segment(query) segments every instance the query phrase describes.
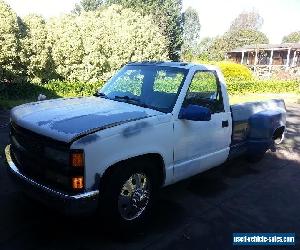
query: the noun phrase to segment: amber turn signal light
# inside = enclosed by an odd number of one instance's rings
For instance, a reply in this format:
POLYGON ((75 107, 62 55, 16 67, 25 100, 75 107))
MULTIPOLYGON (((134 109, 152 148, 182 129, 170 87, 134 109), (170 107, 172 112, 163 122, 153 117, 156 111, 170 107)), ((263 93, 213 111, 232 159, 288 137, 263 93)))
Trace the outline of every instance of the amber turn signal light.
POLYGON ((81 189, 85 186, 84 185, 83 177, 73 177, 72 180, 72 188, 75 189, 81 189))
POLYGON ((73 167, 80 168, 84 167, 84 155, 83 151, 73 151, 75 152, 71 152, 71 157, 70 162, 71 160, 71 166, 73 167))

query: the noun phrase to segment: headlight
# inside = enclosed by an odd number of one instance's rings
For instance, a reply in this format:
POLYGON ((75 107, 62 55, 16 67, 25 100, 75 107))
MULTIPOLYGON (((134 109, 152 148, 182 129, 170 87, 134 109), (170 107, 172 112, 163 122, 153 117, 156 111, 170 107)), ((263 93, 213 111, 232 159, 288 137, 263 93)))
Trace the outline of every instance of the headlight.
POLYGON ((71 150, 70 157, 70 165, 75 168, 83 168, 84 166, 84 151, 82 150, 76 149, 78 150, 71 150))
POLYGON ((55 161, 63 163, 68 164, 69 160, 69 152, 67 151, 63 151, 59 150, 49 147, 45 147, 45 156, 50 159, 55 160, 55 161))

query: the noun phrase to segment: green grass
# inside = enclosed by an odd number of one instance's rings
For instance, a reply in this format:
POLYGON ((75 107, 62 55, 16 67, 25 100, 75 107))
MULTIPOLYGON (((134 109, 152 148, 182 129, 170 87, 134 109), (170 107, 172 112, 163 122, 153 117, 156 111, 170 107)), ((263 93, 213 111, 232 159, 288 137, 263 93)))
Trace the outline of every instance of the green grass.
POLYGON ((252 93, 254 94, 248 93, 250 94, 238 95, 230 95, 229 98, 231 106, 233 104, 234 104, 246 102, 262 101, 266 100, 275 99, 284 99, 285 103, 300 103, 300 94, 292 93, 279 93, 281 94, 275 93, 252 93))

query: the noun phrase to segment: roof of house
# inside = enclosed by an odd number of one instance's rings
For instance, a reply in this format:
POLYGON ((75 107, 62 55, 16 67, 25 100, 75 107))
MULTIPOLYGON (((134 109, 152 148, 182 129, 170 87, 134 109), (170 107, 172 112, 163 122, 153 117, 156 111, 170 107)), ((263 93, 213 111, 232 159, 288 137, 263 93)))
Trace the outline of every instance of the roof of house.
POLYGON ((273 44, 262 44, 246 45, 242 47, 237 48, 230 51, 229 53, 234 52, 238 52, 249 51, 257 49, 267 50, 276 49, 287 49, 291 48, 294 49, 300 49, 300 42, 298 43, 291 43, 273 44))

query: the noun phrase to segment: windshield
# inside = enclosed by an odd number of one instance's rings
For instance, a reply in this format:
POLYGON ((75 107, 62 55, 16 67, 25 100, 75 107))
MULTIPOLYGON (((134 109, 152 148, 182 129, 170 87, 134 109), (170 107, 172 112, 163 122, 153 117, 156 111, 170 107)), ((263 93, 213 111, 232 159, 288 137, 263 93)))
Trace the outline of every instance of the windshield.
POLYGON ((188 70, 180 68, 172 67, 149 65, 127 65, 121 69, 118 73, 109 80, 99 92, 99 96, 118 101, 125 102, 140 106, 157 110, 163 112, 168 113, 172 111, 185 78, 188 70))

